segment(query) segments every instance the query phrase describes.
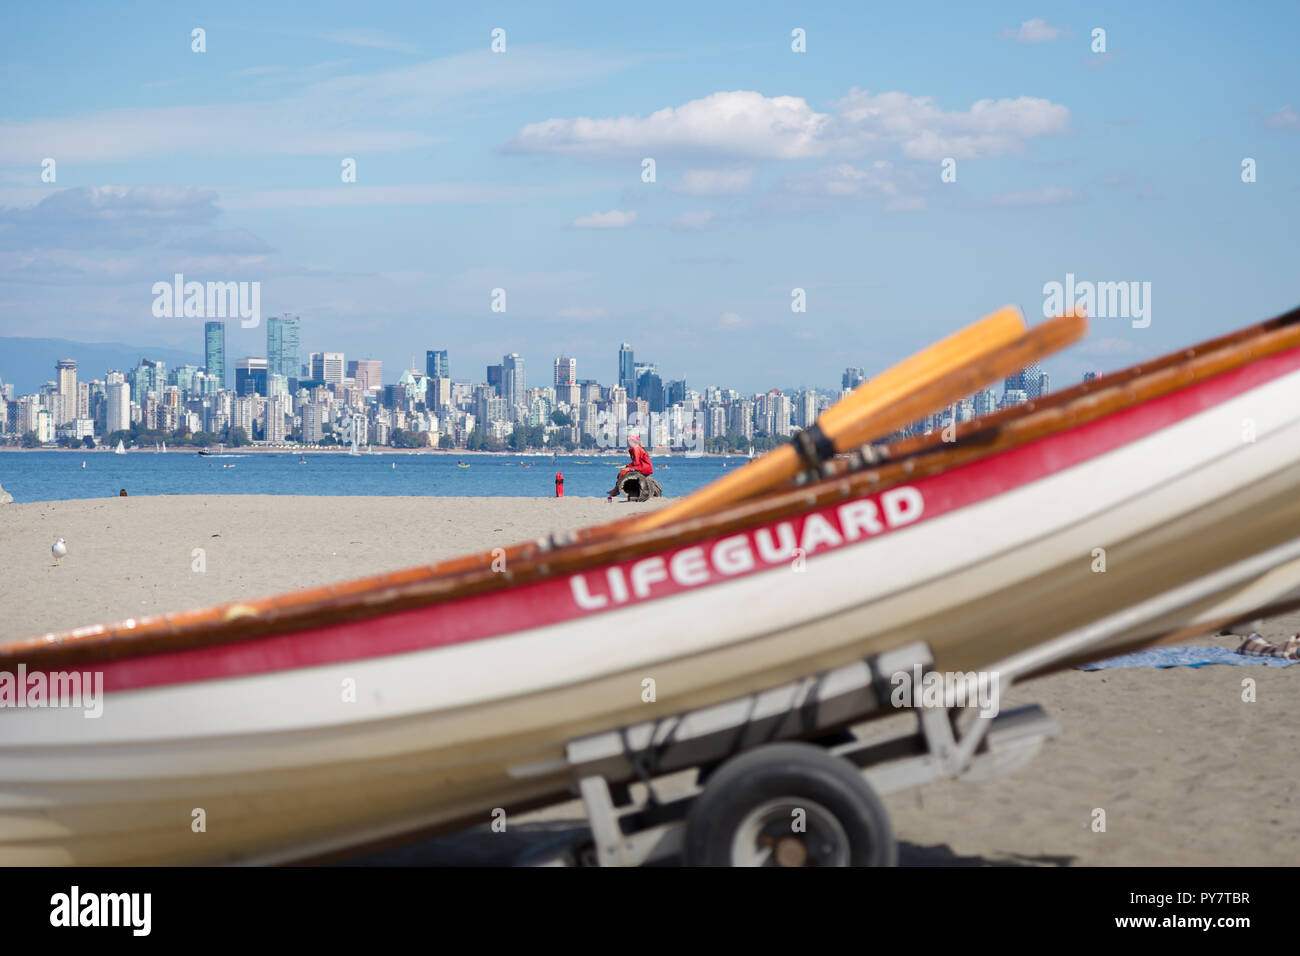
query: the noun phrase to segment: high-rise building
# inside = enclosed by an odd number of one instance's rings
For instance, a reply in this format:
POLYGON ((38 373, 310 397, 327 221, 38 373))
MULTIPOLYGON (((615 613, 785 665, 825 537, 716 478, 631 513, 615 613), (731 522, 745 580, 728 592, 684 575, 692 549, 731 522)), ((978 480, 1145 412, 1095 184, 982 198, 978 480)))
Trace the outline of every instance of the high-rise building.
POLYGON ((851 390, 855 388, 865 380, 865 375, 863 367, 847 367, 842 376, 842 390, 851 390))
POLYGON ((450 378, 437 377, 426 379, 425 405, 427 409, 438 412, 452 407, 452 383, 450 378))
POLYGON ((299 377, 300 371, 299 346, 300 338, 300 321, 298 316, 286 315, 278 317, 268 317, 267 322, 267 364, 268 372, 284 376, 286 380, 299 377))
POLYGON ((238 396, 249 396, 256 394, 264 396, 268 394, 268 359, 259 357, 249 357, 236 360, 235 379, 235 391, 238 396))
POLYGON ((686 401, 687 384, 685 379, 670 381, 667 387, 666 404, 669 407, 682 404, 686 401))
POLYGON ((382 387, 382 360, 365 359, 347 362, 347 377, 354 379, 356 387, 364 390, 382 387))
POLYGON ((287 394, 280 394, 268 400, 266 404, 264 436, 268 442, 282 442, 286 440, 288 431, 287 426, 287 419, 292 413, 292 402, 287 394))
POLYGON ((129 430, 131 423, 131 404, 130 387, 121 372, 111 371, 107 374, 105 387, 106 399, 105 436, 117 431, 129 430))
POLYGON ((663 411, 665 407, 665 390, 662 380, 655 367, 651 365, 644 369, 637 379, 637 386, 636 397, 647 402, 649 411, 658 413, 663 411))
POLYGON ((524 404, 526 387, 525 364, 524 359, 517 353, 511 353, 503 357, 502 368, 502 394, 511 408, 524 404))
POLYGON ((58 388, 59 393, 62 397, 61 413, 55 422, 56 427, 76 418, 77 404, 77 362, 72 359, 59 359, 56 365, 58 388))
POLYGON ((426 376, 431 379, 436 378, 450 378, 448 350, 427 350, 426 355, 426 376))
POLYGON ((309 402, 302 407, 302 429, 303 441, 310 444, 320 443, 324 436, 324 426, 328 420, 328 406, 317 402, 309 402))
POLYGON ((205 366, 209 375, 216 379, 218 389, 223 389, 227 387, 225 354, 225 323, 221 321, 210 321, 205 323, 205 366))
POLYGON ((1004 392, 1019 391, 1024 392, 1027 400, 1031 400, 1040 396, 1040 380, 1042 376, 1041 366, 1036 362, 1030 364, 1020 371, 1006 378, 1004 385, 1004 392))
POLYGON ((618 356, 618 385, 631 393, 635 393, 635 366, 633 348, 628 342, 620 345, 618 356))
POLYGON ((800 428, 807 429, 815 423, 817 417, 818 401, 818 394, 812 390, 805 390, 799 397, 799 402, 797 410, 797 423, 800 428))
POLYGON ((554 360, 554 385, 558 386, 571 384, 576 382, 576 358, 560 356, 554 360))
POLYGON ((319 381, 323 381, 329 384, 342 384, 345 371, 345 358, 344 353, 323 352, 312 352, 310 358, 310 378, 319 381))
POLYGON ((502 388, 504 367, 500 364, 492 365, 486 367, 486 383, 492 388, 496 395, 501 396, 503 393, 502 388))
POLYGON ((1038 376, 1038 382, 1037 397, 1041 398, 1047 395, 1050 389, 1050 381, 1049 376, 1045 371, 1038 376))

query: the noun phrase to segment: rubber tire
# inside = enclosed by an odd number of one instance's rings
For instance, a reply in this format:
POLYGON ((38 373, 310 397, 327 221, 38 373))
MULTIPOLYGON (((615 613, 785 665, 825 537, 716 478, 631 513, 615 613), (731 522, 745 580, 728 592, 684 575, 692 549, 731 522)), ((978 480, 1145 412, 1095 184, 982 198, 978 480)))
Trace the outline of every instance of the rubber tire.
POLYGON ((850 866, 897 866, 897 846, 885 808, 878 795, 852 764, 808 743, 780 743, 761 746, 731 759, 713 773, 687 815, 684 842, 684 862, 689 866, 732 866, 731 848, 735 832, 750 810, 770 800, 785 797, 803 797, 815 802, 834 815, 848 836, 850 866))

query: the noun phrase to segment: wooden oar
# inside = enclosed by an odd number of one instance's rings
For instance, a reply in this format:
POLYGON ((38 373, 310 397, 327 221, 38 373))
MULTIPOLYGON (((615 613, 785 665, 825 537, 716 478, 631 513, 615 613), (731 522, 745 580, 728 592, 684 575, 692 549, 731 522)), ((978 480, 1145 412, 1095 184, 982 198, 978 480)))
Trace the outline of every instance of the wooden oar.
MULTIPOLYGON (((1009 305, 910 357, 856 388, 852 393, 831 407, 818 420, 819 434, 835 446, 824 451, 849 448, 891 431, 896 425, 865 438, 852 424, 867 419, 955 370, 967 367, 982 357, 1022 336, 1026 327, 1019 309, 1009 305)), ((787 480, 806 467, 793 443, 781 446, 675 504, 652 513, 629 529, 635 533, 703 514, 762 493, 787 480)), ((969 392, 950 399, 955 401, 969 392)))

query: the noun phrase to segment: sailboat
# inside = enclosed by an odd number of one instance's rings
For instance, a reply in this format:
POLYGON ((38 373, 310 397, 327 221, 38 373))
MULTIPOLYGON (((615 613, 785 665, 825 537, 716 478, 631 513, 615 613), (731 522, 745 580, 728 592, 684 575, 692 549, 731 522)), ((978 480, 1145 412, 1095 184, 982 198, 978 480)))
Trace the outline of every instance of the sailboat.
MULTIPOLYGON (((288 594, 0 643, 0 672, 102 672, 106 706, 95 721, 73 708, 0 710, 0 865, 282 863, 489 819, 490 813, 568 799, 583 752, 615 784, 656 769, 630 755, 660 753, 644 741, 695 732, 680 714, 777 698, 789 688, 856 665, 883 668, 890 657, 923 643, 935 672, 989 671, 1015 680, 1300 607, 1300 308, 1286 315, 956 426, 955 440, 925 434, 827 459, 806 439, 804 472, 756 496, 647 529, 644 515, 448 561, 288 594), (183 824, 197 805, 220 823, 197 840, 183 824), (1111 562, 1140 574, 1094 574, 1100 544, 1111 562), (373 689, 341 708, 336 694, 347 681, 373 689), (646 702, 641 683, 648 673, 671 692, 646 702)), ((854 721, 898 713, 868 682, 839 718, 854 721)), ((770 739, 761 714, 728 737, 744 748, 770 739)), ((719 481, 749 481, 765 457, 719 481)), ((781 733, 811 739, 815 732, 796 719, 781 733)))
POLYGON ((122 440, 120 438, 114 450, 114 454, 123 455, 127 453, 122 440))

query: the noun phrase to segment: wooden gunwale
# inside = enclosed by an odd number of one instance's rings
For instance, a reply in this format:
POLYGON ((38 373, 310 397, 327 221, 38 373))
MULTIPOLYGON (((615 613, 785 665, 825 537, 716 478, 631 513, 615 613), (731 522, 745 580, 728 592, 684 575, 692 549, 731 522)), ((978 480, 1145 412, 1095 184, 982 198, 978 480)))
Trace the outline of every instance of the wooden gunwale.
POLYGON ((640 518, 636 516, 576 533, 571 542, 548 549, 533 541, 507 549, 507 572, 492 572, 492 553, 481 553, 445 562, 252 601, 237 602, 104 626, 82 628, 0 644, 0 671, 14 671, 21 662, 31 669, 53 669, 161 652, 241 642, 271 635, 377 616, 499 590, 633 558, 799 514, 844 499, 872 493, 996 454, 1092 421, 1227 372, 1264 357, 1300 347, 1299 308, 1276 319, 1084 384, 1038 402, 1032 410, 1009 409, 970 423, 955 443, 921 443, 909 457, 747 501, 722 511, 643 532, 621 533, 640 518))
MULTIPOLYGON (((953 434, 958 442, 982 433, 991 432, 1009 422, 1043 410, 1059 407, 1091 394, 1129 382, 1135 379, 1262 336, 1300 321, 1300 307, 1275 318, 1159 357, 1147 362, 1116 371, 1047 396, 994 412, 956 425, 953 434)), ((876 451, 891 460, 927 453, 936 449, 950 448, 953 443, 943 441, 941 431, 907 438, 876 446, 876 451)), ((851 464, 846 460, 836 460, 831 469, 834 474, 843 473, 851 464)))

